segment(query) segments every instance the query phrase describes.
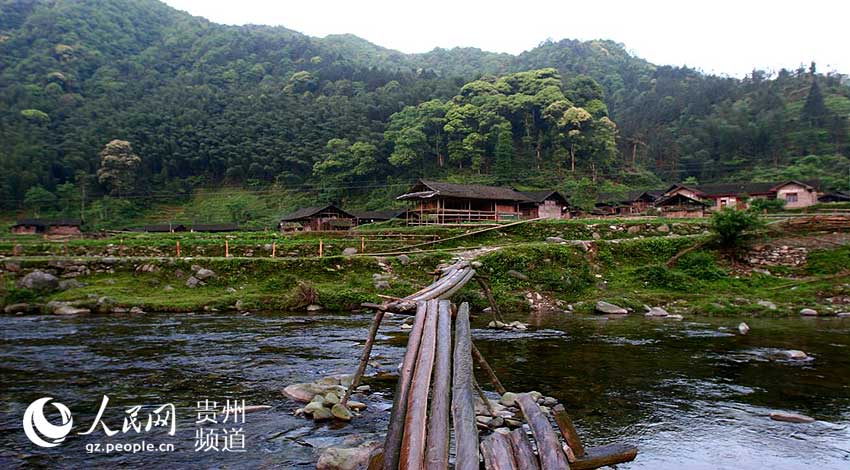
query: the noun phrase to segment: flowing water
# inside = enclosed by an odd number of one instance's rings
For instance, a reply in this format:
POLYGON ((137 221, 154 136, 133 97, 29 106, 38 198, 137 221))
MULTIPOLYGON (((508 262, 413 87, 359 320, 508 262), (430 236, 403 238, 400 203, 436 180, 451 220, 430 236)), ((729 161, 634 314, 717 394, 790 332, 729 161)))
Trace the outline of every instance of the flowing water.
MULTIPOLYGON (((154 314, 142 316, 47 316, 3 317, 0 342, 0 468, 183 467, 204 468, 313 468, 320 448, 360 438, 378 437, 386 430, 394 378, 389 373, 401 360, 406 339, 399 316, 388 320, 380 332, 370 367, 372 394, 359 398, 370 407, 350 424, 318 424, 292 415, 297 405, 279 393, 285 385, 353 371, 371 318, 361 315, 255 314, 154 314), (30 443, 21 426, 26 407, 34 400, 48 396, 70 408, 74 426, 64 441, 50 449, 30 443), (165 402, 175 405, 176 431, 172 437, 163 426, 122 429, 128 409, 140 405, 138 420, 144 423, 165 402), (270 410, 245 414, 245 423, 223 423, 223 414, 200 416, 206 399, 220 407, 228 400, 245 400, 246 405, 272 405, 270 410), (174 451, 104 452, 107 443, 142 443, 173 445, 174 451), (101 424, 88 435, 105 394, 110 399, 101 420, 115 435, 107 437, 101 424), (213 440, 198 438, 198 432, 219 436, 216 446, 196 451, 195 447, 213 440)), ((639 317, 607 320, 596 317, 554 316, 526 318, 533 326, 526 332, 496 332, 477 327, 474 340, 509 390, 537 390, 566 404, 587 446, 630 440, 641 448, 636 462, 619 466, 624 469, 850 469, 850 319, 815 319, 747 320, 753 330, 745 337, 733 330, 739 320, 690 317, 684 321, 654 320, 639 317), (814 424, 796 424, 773 421, 767 416, 774 411, 803 413, 818 419, 814 424), (776 351, 799 348, 811 356, 805 361, 776 360, 776 351)), ((49 403, 44 409, 49 423, 62 424, 60 413, 49 403)))

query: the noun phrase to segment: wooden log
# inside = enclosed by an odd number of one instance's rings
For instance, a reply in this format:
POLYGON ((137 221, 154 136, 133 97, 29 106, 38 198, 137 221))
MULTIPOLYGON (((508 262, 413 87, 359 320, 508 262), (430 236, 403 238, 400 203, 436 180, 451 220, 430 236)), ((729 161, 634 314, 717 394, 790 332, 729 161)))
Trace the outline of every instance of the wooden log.
POLYGON ((483 390, 478 383, 474 376, 471 379, 475 390, 479 397, 482 401, 484 405, 487 409, 490 416, 492 417, 496 417, 496 413, 492 404, 486 396, 483 390))
POLYGON ((513 451, 514 458, 519 468, 523 470, 539 470, 539 463, 530 443, 523 428, 513 430, 509 435, 513 451))
POLYGON ((576 460, 570 467, 574 470, 588 470, 621 463, 630 462, 636 458, 638 451, 637 447, 628 444, 620 443, 616 443, 607 445, 589 448, 584 457, 576 460))
POLYGON ((501 383, 493 370, 481 354, 480 352, 474 344, 471 345, 472 356, 488 376, 490 381, 496 389, 496 390, 501 396, 507 391, 501 383))
POLYGON ((444 275, 438 278, 431 284, 423 288, 416 292, 405 297, 405 299, 410 300, 418 300, 422 296, 433 290, 437 286, 448 281, 451 276, 456 273, 457 269, 453 267, 451 271, 448 272, 444 275))
POLYGON ((402 440, 407 407, 407 396, 411 382, 423 330, 426 313, 426 304, 422 302, 417 305, 417 311, 413 327, 410 331, 406 352, 402 364, 394 396, 394 401, 384 447, 384 470, 397 470, 402 440))
POLYGON ((485 279, 480 276, 475 276, 478 283, 485 295, 492 311, 494 320, 504 322, 503 318, 490 288, 485 279))
POLYGON ((408 296, 407 299, 416 301, 421 300, 428 300, 437 298, 445 292, 452 288, 461 278, 467 274, 466 268, 460 269, 442 277, 435 283, 430 286, 430 288, 419 294, 414 296, 408 296))
POLYGON ((451 376, 451 301, 439 301, 437 324, 437 332, 435 362, 433 373, 433 385, 430 412, 428 420, 426 463, 425 467, 430 470, 444 470, 448 468, 449 448, 449 415, 451 376))
POLYGON ((419 470, 424 468, 424 460, 427 447, 426 438, 426 431, 428 404, 428 397, 432 375, 435 356, 437 318, 438 314, 438 302, 435 300, 427 302, 426 317, 414 372, 407 398, 407 410, 399 462, 398 470, 419 470))
POLYGON ((353 390, 358 386, 367 366, 376 335, 385 313, 383 310, 377 310, 373 318, 370 328, 368 337, 361 355, 358 367, 353 377, 350 385, 347 389, 340 403, 342 406, 346 406, 353 390))
POLYGON ((485 470, 526 470, 518 466, 514 459, 513 450, 510 437, 506 434, 496 432, 483 439, 480 445, 481 453, 483 457, 485 470))
POLYGON ((478 434, 474 406, 472 384, 473 373, 471 351, 472 343, 469 322, 469 307, 468 303, 463 303, 458 310, 455 322, 455 336, 453 358, 452 409, 452 420, 454 428, 456 452, 455 465, 455 470, 478 470, 479 466, 478 447, 478 434))
POLYGON ((443 293, 438 297, 441 299, 447 299, 451 297, 469 282, 475 274, 475 270, 470 268, 466 274, 460 280, 456 281, 454 285, 450 287, 450 289, 443 293))
POLYGON ((572 451, 576 459, 579 459, 585 456, 585 450, 582 442, 574 426, 563 405, 559 404, 552 409, 554 419, 560 430, 561 434, 572 451))
POLYGON ((566 456, 557 437, 548 420, 539 407, 528 393, 518 394, 516 400, 531 430, 533 436, 537 444, 538 454, 541 470, 560 470, 571 469, 566 456))

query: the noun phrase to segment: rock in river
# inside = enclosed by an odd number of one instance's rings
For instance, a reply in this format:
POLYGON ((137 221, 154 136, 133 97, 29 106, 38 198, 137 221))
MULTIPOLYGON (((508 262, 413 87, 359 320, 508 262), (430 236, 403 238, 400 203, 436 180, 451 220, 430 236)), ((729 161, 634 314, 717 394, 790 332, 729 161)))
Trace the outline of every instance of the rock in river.
POLYGON ((333 405, 331 411, 334 417, 344 421, 350 421, 352 418, 352 414, 350 410, 346 407, 338 403, 333 405))
POLYGON ((774 412, 770 414, 770 418, 776 421, 779 421, 795 423, 811 423, 815 421, 815 419, 811 417, 804 415, 800 414, 779 412, 774 412))
POLYGON ((313 383, 297 383, 284 388, 283 393, 290 398, 294 400, 306 403, 310 402, 317 395, 325 395, 331 392, 334 392, 339 394, 344 393, 345 389, 341 386, 337 385, 332 385, 324 386, 313 383))
POLYGON ((651 307, 645 315, 645 316, 650 317, 667 317, 669 314, 666 310, 660 307, 651 307))
POLYGON ((738 330, 741 335, 745 335, 749 332, 750 328, 745 322, 741 322, 738 326, 738 330))
POLYGON ((818 312, 816 310, 809 308, 804 308, 800 310, 800 315, 803 316, 818 316, 818 312))
POLYGON ((316 465, 317 470, 364 470, 368 467, 370 456, 381 444, 377 441, 368 441, 356 447, 328 447, 322 452, 316 465))
POLYGON ((608 314, 628 314, 628 310, 624 308, 608 302, 602 301, 598 301, 595 306, 595 310, 597 313, 608 314))

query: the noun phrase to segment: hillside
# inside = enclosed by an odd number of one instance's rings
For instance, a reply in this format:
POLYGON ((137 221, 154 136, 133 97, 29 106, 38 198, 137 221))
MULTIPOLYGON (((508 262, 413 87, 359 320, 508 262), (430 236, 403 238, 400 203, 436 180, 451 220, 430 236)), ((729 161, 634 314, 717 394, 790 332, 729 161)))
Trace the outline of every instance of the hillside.
POLYGON ((770 75, 757 70, 743 80, 706 75, 692 69, 655 65, 629 54, 624 45, 605 40, 547 42, 518 56, 491 53, 472 48, 438 49, 422 54, 404 54, 344 33, 316 39, 282 27, 218 25, 171 8, 155 0, 0 0, 0 166, 0 210, 76 214, 103 221, 116 212, 138 210, 154 203, 177 202, 196 189, 230 185, 253 189, 308 192, 302 199, 335 199, 362 207, 386 206, 392 193, 420 176, 572 189, 598 186, 591 179, 641 188, 691 177, 704 181, 790 177, 820 178, 831 188, 846 184, 849 149, 850 86, 845 75, 818 73, 815 66, 770 75), (103 147, 115 138, 129 142, 141 162, 123 177, 133 183, 118 191, 114 180, 97 176, 103 147))

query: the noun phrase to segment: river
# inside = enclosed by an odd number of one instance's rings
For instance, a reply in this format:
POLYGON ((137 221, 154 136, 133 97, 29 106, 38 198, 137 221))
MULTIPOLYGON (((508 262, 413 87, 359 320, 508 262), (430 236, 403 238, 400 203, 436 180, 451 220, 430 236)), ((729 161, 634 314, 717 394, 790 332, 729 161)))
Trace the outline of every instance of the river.
MULTIPOLYGON (((0 468, 82 468, 118 466, 160 468, 314 468, 319 448, 343 442, 350 435, 378 437, 386 430, 394 381, 388 372, 400 362, 406 340, 399 316, 388 320, 380 331, 368 380, 374 393, 362 398, 370 407, 350 424, 318 424, 292 415, 296 406, 279 392, 285 385, 353 371, 371 317, 346 314, 151 314, 100 316, 5 316, 0 334, 0 468), (28 441, 21 424, 27 405, 44 396, 66 405, 73 417, 73 428, 64 441, 51 448, 41 448, 28 441), (154 425, 150 430, 121 427, 129 409, 139 405, 138 422, 161 416, 163 403, 175 406, 176 430, 154 425), (210 417, 211 402, 220 407, 228 400, 244 400, 247 405, 272 405, 270 410, 245 414, 243 423, 223 422, 224 413, 210 417), (170 444, 175 450, 105 453, 107 443, 170 444), (101 420, 116 435, 107 437, 101 424, 88 435, 105 394, 110 399, 101 420)), ((636 461, 617 467, 623 469, 847 469, 850 461, 850 319, 747 319, 752 331, 743 337, 733 329, 740 320, 690 317, 682 321, 630 318, 611 320, 582 316, 525 317, 533 326, 526 332, 497 332, 482 328, 486 319, 476 320, 475 341, 510 391, 538 390, 565 403, 588 446, 628 440, 641 448, 636 461), (810 424, 777 423, 767 416, 774 411, 804 413, 819 420, 810 424), (798 348, 811 356, 807 361, 774 360, 775 351, 798 348)), ((49 403, 44 409, 50 423, 61 424, 60 413, 49 403)))

